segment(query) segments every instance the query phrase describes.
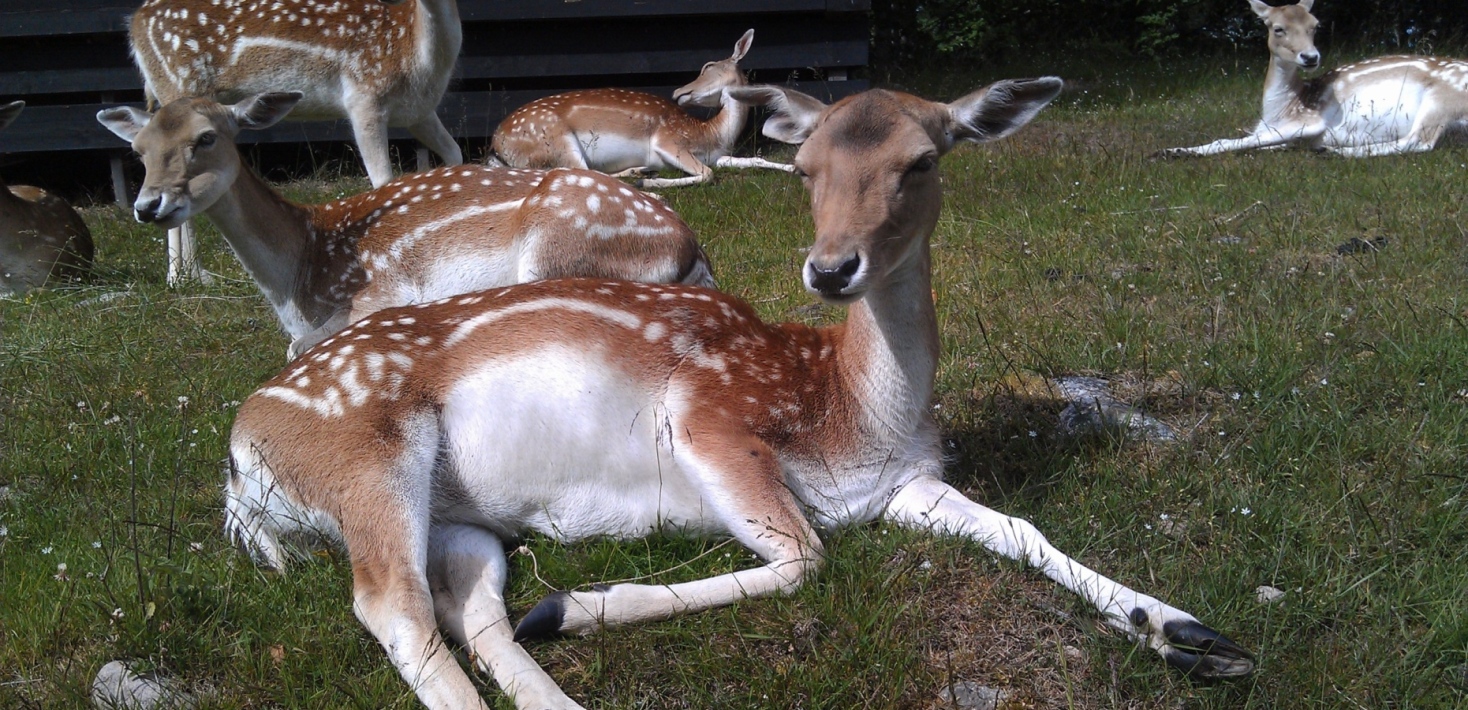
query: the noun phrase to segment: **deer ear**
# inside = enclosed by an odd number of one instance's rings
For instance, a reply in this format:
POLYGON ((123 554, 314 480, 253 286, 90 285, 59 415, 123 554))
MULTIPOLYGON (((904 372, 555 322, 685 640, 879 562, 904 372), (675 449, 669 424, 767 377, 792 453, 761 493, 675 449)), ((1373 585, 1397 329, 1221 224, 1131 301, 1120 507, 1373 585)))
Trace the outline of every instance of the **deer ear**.
POLYGON ((726 89, 727 95, 746 105, 767 107, 773 114, 763 123, 762 132, 765 136, 782 142, 797 145, 803 143, 814 130, 818 119, 827 106, 814 97, 787 88, 770 85, 751 85, 726 89))
POLYGON ((1030 121, 1040 110, 1059 94, 1064 82, 1060 78, 1051 76, 1032 79, 1006 80, 994 83, 947 105, 951 118, 949 130, 953 140, 988 141, 1008 136, 1030 121))
POLYGON ((1297 4, 1303 9, 1309 13, 1312 9, 1314 0, 1299 0, 1297 4))
POLYGON ((8 127, 19 115, 25 107, 25 102, 17 100, 0 106, 0 130, 8 127))
POLYGON ((290 92, 276 92, 259 94, 245 99, 229 107, 230 112, 241 129, 261 130, 272 126, 284 118, 303 97, 303 92, 294 91, 290 92))
POLYGON ((742 60, 751 47, 755 30, 752 28, 745 32, 736 43, 734 49, 731 59, 736 62, 742 60))
MULTIPOLYGON (((1248 0, 1253 12, 1262 19, 1266 18, 1273 7, 1261 0, 1248 0)), ((1305 1, 1300 4, 1308 4, 1305 1)), ((1308 6, 1305 8, 1308 10, 1308 6)))
POLYGON ((132 143, 136 137, 151 121, 152 115, 146 112, 130 106, 122 106, 103 110, 98 112, 97 119, 101 124, 123 140, 132 143))

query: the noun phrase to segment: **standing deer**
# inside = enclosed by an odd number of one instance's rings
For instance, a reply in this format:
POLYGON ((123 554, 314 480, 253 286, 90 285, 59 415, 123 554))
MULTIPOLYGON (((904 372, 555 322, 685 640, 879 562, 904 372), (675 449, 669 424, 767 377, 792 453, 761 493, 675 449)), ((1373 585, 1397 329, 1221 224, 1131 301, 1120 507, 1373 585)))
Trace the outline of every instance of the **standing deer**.
POLYGON ((497 128, 491 141, 495 154, 508 165, 519 167, 574 167, 624 175, 640 172, 676 169, 688 174, 685 178, 643 178, 637 183, 643 187, 676 187, 706 182, 712 179, 712 166, 790 170, 790 166, 759 159, 728 156, 745 125, 750 109, 726 96, 728 89, 748 84, 738 65, 751 46, 754 32, 751 28, 737 41, 731 58, 705 64, 696 80, 674 91, 674 102, 647 93, 618 89, 596 89, 567 92, 531 101, 506 117, 497 128), (680 106, 719 108, 717 115, 706 121, 689 116, 680 106))
MULTIPOLYGON (((90 268, 94 254, 94 246, 88 227, 77 212, 63 199, 31 186, 8 186, 0 180, 0 294, 19 293, 44 285, 49 279, 79 277, 90 268)), ((22 100, 0 105, 0 130, 6 128, 19 116, 25 105, 22 100)))
POLYGON ((1204 156, 1230 151, 1283 146, 1294 142, 1355 158, 1432 150, 1447 130, 1468 128, 1468 61, 1422 56, 1384 56, 1340 67, 1308 81, 1299 76, 1299 69, 1312 69, 1320 65, 1320 54, 1313 43, 1318 20, 1310 13, 1314 0, 1302 0, 1294 5, 1273 7, 1260 0, 1248 0, 1251 7, 1268 28, 1271 62, 1265 79, 1262 118, 1248 136, 1236 139, 1220 139, 1198 147, 1165 149, 1163 156, 1204 156))
POLYGON ((799 120, 812 128, 794 162, 811 195, 816 237, 802 270, 805 287, 827 302, 847 305, 846 323, 822 328, 761 322, 751 306, 728 295, 694 287, 587 280, 545 281, 378 312, 323 342, 248 398, 239 411, 230 440, 231 467, 225 491, 226 531, 265 564, 281 569, 288 555, 281 538, 299 530, 343 540, 354 569, 354 610, 425 705, 434 708, 486 707, 435 629, 435 619, 522 708, 577 708, 516 641, 551 634, 588 634, 610 625, 660 619, 796 589, 819 570, 823 553, 816 529, 886 519, 893 524, 972 539, 1007 557, 1027 561, 1095 606, 1111 624, 1150 646, 1174 665, 1205 678, 1239 676, 1253 669, 1250 654, 1179 609, 1103 576, 1056 550, 1030 523, 985 508, 943 482, 939 431, 930 411, 940 342, 931 291, 930 239, 941 210, 938 159, 958 141, 1002 139, 1030 120, 1062 87, 1058 78, 999 82, 947 105, 880 89, 856 95, 799 120), (512 630, 502 595, 507 569, 500 539, 530 531, 565 541, 592 536, 637 537, 661 531, 731 535, 765 560, 765 565, 683 584, 617 584, 549 595, 512 630))
POLYGON ((446 167, 401 178, 374 190, 322 205, 302 205, 287 201, 244 164, 234 140, 240 130, 265 129, 282 119, 301 99, 300 92, 260 94, 228 106, 203 98, 182 99, 163 106, 155 116, 128 106, 100 111, 98 121, 131 144, 146 165, 146 178, 134 207, 138 220, 173 228, 201 211, 213 221, 274 308, 292 342, 287 355, 293 357, 351 322, 382 308, 423 302, 473 290, 551 277, 580 276, 713 285, 706 258, 686 224, 658 200, 605 175, 591 171, 565 170, 542 171, 466 166, 446 167))
MULTIPOLYGON (((131 19, 130 50, 143 76, 146 95, 160 105, 186 97, 210 97, 227 103, 271 91, 300 91, 304 94, 292 120, 348 119, 373 187, 380 187, 393 178, 388 145, 388 127, 403 127, 450 166, 463 163, 462 152, 435 112, 447 86, 461 46, 462 36, 457 0, 147 0, 131 19)), ((169 283, 203 276, 195 259, 194 237, 185 224, 169 231, 169 283)))

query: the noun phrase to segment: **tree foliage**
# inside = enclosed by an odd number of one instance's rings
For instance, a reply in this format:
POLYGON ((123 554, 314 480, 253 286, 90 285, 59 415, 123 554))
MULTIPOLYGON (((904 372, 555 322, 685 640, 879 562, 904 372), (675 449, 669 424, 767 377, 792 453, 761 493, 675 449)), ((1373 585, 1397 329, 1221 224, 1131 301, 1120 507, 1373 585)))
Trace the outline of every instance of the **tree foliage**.
MULTIPOLYGON (((1245 0, 873 0, 873 57, 878 64, 898 65, 935 59, 1002 60, 1015 52, 1104 49, 1153 55, 1215 50, 1252 42, 1262 36, 1262 28, 1245 0)), ((1461 0, 1319 0, 1314 12, 1322 23, 1322 42, 1377 47, 1390 51, 1429 51, 1437 44, 1457 44, 1468 38, 1468 15, 1461 0)))

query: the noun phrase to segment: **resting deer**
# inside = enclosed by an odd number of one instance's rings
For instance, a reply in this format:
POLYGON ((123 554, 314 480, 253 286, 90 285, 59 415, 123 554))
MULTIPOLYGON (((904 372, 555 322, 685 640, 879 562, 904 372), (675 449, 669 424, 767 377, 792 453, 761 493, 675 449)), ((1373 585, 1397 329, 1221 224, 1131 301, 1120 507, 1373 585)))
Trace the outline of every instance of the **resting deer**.
POLYGON ((643 178, 637 183, 643 187, 677 187, 711 181, 713 167, 789 169, 789 166, 755 158, 737 158, 728 156, 745 125, 750 109, 726 96, 727 89, 748 84, 738 65, 753 43, 752 28, 739 39, 730 58, 705 64, 697 80, 674 91, 676 103, 648 93, 617 89, 597 89, 568 92, 539 99, 520 107, 501 122, 492 139, 493 152, 506 164, 517 167, 577 167, 621 174, 676 169, 688 174, 685 178, 643 178), (706 121, 689 116, 679 106, 695 106, 720 109, 714 117, 706 121))
MULTIPOLYGON (((90 268, 94 254, 94 246, 88 227, 77 212, 63 199, 31 186, 8 186, 0 180, 0 294, 19 293, 44 285, 49 279, 79 277, 90 268)), ((22 100, 0 105, 0 131, 9 126, 21 113, 25 105, 22 100)))
POLYGON ((1268 28, 1271 63, 1265 79, 1262 118, 1249 135, 1242 138, 1218 140, 1201 146, 1163 150, 1164 156, 1204 156, 1230 151, 1283 146, 1294 142, 1351 157, 1365 157, 1432 150, 1447 130, 1468 128, 1468 61, 1421 56, 1384 56, 1344 66, 1307 81, 1299 76, 1299 69, 1312 69, 1320 65, 1320 54, 1313 42, 1318 20, 1310 13, 1314 0, 1302 0, 1296 5, 1273 7, 1260 0, 1248 0, 1252 8, 1268 28))
MULTIPOLYGON (((144 79, 145 93, 160 106, 191 95, 231 102, 271 90, 304 92, 292 120, 348 119, 372 184, 379 188, 393 177, 388 145, 388 127, 403 127, 450 166, 463 163, 461 150, 436 114, 460 50, 462 37, 457 0, 291 0, 147 0, 131 19, 130 48, 144 79)), ((169 232, 169 283, 203 276, 195 259, 193 234, 180 228, 169 232)))
POLYGON ((288 355, 293 357, 350 322, 382 308, 428 301, 463 292, 543 278, 577 276, 713 285, 706 259, 686 224, 658 200, 608 176, 590 171, 566 170, 541 171, 467 166, 446 167, 401 178, 374 190, 322 205, 299 205, 285 199, 244 165, 234 140, 239 131, 269 128, 292 110, 302 96, 293 92, 261 94, 229 106, 201 98, 177 100, 152 114, 130 107, 103 110, 97 120, 132 145, 146 166, 145 181, 134 206, 138 220, 172 228, 201 211, 213 221, 274 308, 292 341, 288 355))
POLYGON ((723 293, 693 287, 586 280, 545 281, 378 312, 323 342, 247 399, 232 429, 225 499, 227 532, 269 566, 282 568, 288 556, 282 537, 301 530, 343 540, 354 568, 354 610, 429 708, 485 707, 435 629, 435 619, 522 708, 578 708, 516 641, 551 634, 588 634, 608 625, 654 620, 793 590, 817 572, 823 557, 816 529, 885 519, 894 524, 973 539, 1002 555, 1029 562, 1094 605, 1110 624, 1146 643, 1171 663, 1203 677, 1239 676, 1253 670, 1250 654, 1177 608, 1104 577, 1053 548, 1032 525, 976 504, 942 481, 941 439, 930 410, 940 346, 931 295, 929 240, 941 210, 938 158, 960 140, 994 140, 1016 131, 1060 91, 1059 78, 1003 81, 947 105, 889 91, 866 91, 799 120, 813 128, 794 161, 810 192, 816 235, 802 272, 806 288, 830 303, 848 305, 847 322, 827 328, 762 323, 749 305, 723 293), (532 531, 566 541, 592 536, 637 537, 661 531, 732 535, 767 564, 694 582, 665 585, 620 584, 550 595, 511 629, 501 591, 507 574, 501 539, 532 531))

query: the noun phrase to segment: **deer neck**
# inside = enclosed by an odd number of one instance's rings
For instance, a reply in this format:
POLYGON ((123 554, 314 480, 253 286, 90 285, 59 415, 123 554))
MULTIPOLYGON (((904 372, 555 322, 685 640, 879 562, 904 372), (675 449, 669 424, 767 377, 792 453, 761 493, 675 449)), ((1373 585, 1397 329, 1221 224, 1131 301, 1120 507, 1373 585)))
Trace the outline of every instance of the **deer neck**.
POLYGON ((904 443, 932 428, 930 409, 939 350, 937 322, 932 296, 929 246, 924 238, 914 259, 848 308, 847 320, 838 336, 838 369, 850 392, 859 393, 859 405, 867 431, 884 439, 893 438, 904 443))
POLYGON ((719 158, 729 154, 743 129, 751 107, 732 99, 727 90, 722 93, 719 112, 703 124, 706 135, 706 142, 709 146, 706 156, 699 156, 704 162, 710 164, 719 158))
POLYGON ((293 336, 299 327, 286 312, 293 304, 299 318, 315 322, 317 314, 305 312, 317 305, 316 300, 303 297, 296 291, 307 282, 302 273, 310 261, 309 251, 316 240, 311 211, 282 197, 250 169, 242 165, 232 187, 205 211, 229 244, 246 270, 257 283, 293 336))
POLYGON ((1305 81, 1299 76, 1299 66, 1292 62, 1273 57, 1266 75, 1263 96, 1261 117, 1265 123, 1273 123, 1299 109, 1305 81))

